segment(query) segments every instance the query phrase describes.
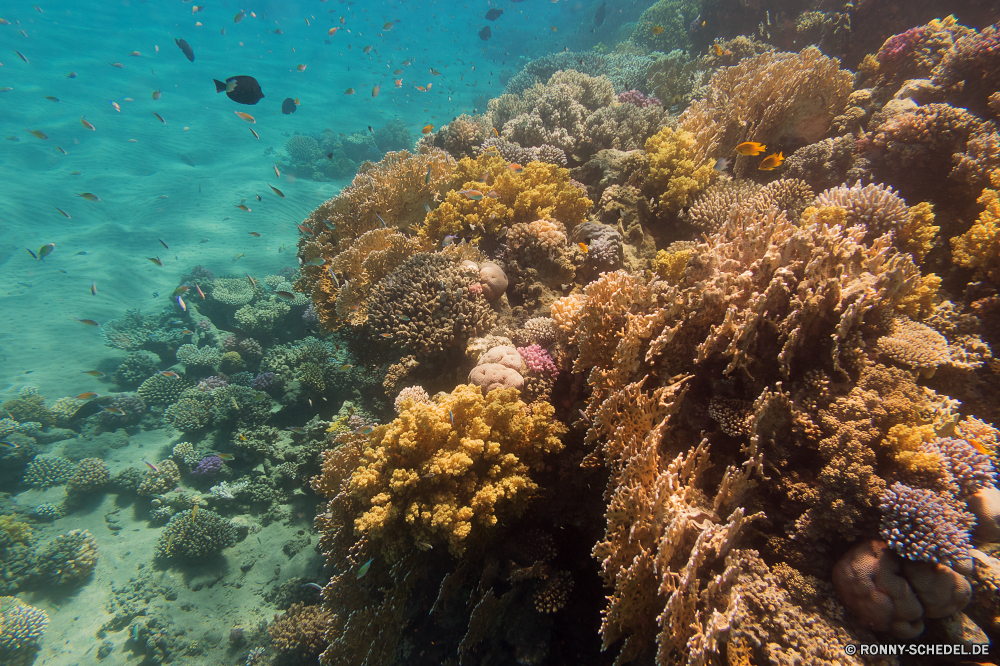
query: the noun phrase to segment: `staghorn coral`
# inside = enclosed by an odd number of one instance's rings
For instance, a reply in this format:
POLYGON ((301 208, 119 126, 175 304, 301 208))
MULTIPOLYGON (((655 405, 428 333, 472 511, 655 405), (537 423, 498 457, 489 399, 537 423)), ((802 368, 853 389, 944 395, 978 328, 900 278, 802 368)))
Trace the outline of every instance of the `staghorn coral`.
POLYGON ((1000 284, 1000 194, 1000 168, 991 173, 992 186, 996 189, 984 189, 977 202, 984 207, 975 224, 965 234, 951 239, 953 251, 953 259, 958 265, 975 270, 977 275, 985 277, 995 284, 1000 284))
MULTIPOLYGON (((535 403, 530 408, 518 399, 516 389, 496 390, 484 397, 478 388, 462 384, 431 406, 413 401, 403 402, 401 414, 390 424, 376 428, 344 488, 364 507, 354 522, 354 530, 379 544, 387 559, 396 560, 414 541, 448 545, 449 551, 458 556, 472 543, 484 544, 491 527, 506 515, 518 515, 538 487, 529 476, 531 470, 540 468, 546 455, 560 451, 564 425, 552 419, 553 409, 548 403, 535 403)), ((332 474, 324 463, 324 475, 332 474)))
POLYGON ((192 559, 203 558, 214 555, 237 543, 237 531, 228 520, 213 511, 195 507, 175 514, 168 522, 157 542, 155 550, 155 557, 192 559))
POLYGON ((515 173, 500 156, 485 153, 474 160, 465 157, 456 167, 453 185, 462 190, 475 190, 480 188, 497 193, 497 197, 488 196, 478 200, 473 200, 456 190, 449 191, 440 205, 429 213, 419 232, 420 237, 435 244, 441 242, 446 235, 496 234, 505 226, 542 219, 557 220, 570 229, 585 220, 586 213, 592 204, 584 192, 571 181, 568 170, 549 163, 532 162, 524 166, 522 173, 515 173), (479 178, 485 175, 487 179, 485 184, 479 182, 479 178))
POLYGON ((645 185, 645 189, 658 195, 658 205, 661 216, 673 213, 690 204, 696 194, 709 186, 717 175, 711 163, 697 153, 697 136, 685 130, 665 127, 645 142, 645 153, 648 160, 649 172, 645 185))
POLYGON ((377 284, 366 305, 370 326, 378 335, 387 334, 395 344, 420 354, 443 351, 446 347, 464 344, 465 340, 489 329, 495 321, 495 315, 489 307, 482 289, 474 290, 473 286, 479 287, 478 270, 473 272, 470 267, 461 265, 452 258, 438 254, 420 253, 407 260, 398 268, 377 284))
MULTIPOLYGON (((823 55, 818 48, 809 47, 798 53, 767 52, 746 58, 733 66, 720 68, 711 78, 706 97, 692 103, 680 118, 680 127, 696 135, 695 159, 702 162, 712 156, 732 154, 737 144, 745 140, 784 146, 796 146, 815 142, 824 137, 834 117, 844 111, 852 86, 852 76, 849 71, 840 69, 838 61, 823 55), (804 90, 812 91, 808 96, 800 93, 804 90)), ((740 177, 751 163, 751 158, 739 156, 733 166, 733 174, 740 177)))
POLYGON ((737 208, 747 205, 761 190, 761 186, 753 181, 745 180, 724 179, 712 184, 694 200, 685 213, 686 219, 693 225, 706 232, 713 233, 723 226, 729 218, 730 214, 737 208))

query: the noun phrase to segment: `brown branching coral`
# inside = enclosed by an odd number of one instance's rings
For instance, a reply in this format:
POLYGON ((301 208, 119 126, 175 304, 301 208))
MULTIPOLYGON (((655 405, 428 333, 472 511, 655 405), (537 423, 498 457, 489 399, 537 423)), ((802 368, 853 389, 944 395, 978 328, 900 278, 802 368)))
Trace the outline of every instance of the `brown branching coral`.
POLYGON ((321 606, 317 605, 307 606, 301 603, 294 603, 282 616, 275 616, 273 624, 268 629, 272 644, 279 652, 298 658, 315 660, 326 648, 328 643, 324 636, 332 614, 321 606))
MULTIPOLYGON (((743 60, 734 66, 721 68, 712 76, 706 98, 694 102, 681 116, 680 127, 697 135, 699 158, 732 154, 738 143, 751 140, 767 144, 792 146, 815 142, 826 134, 834 117, 843 111, 852 87, 852 76, 849 71, 840 69, 838 61, 823 55, 816 47, 810 47, 798 53, 763 53, 743 60), (810 90, 812 94, 802 95, 802 90, 810 90)), ((750 163, 746 157, 740 157, 735 161, 733 173, 740 176, 750 163)))
MULTIPOLYGON (((546 454, 560 451, 564 425, 552 419, 553 408, 546 403, 534 403, 530 408, 518 399, 516 389, 494 390, 484 397, 476 386, 461 385, 434 404, 403 402, 399 416, 390 424, 376 428, 343 489, 361 509, 354 520, 354 531, 379 545, 388 560, 395 560, 414 543, 447 544, 450 551, 458 556, 472 543, 483 543, 490 529, 504 516, 521 513, 538 486, 528 474, 542 464, 546 454)), ((336 486, 333 478, 323 484, 336 486)))

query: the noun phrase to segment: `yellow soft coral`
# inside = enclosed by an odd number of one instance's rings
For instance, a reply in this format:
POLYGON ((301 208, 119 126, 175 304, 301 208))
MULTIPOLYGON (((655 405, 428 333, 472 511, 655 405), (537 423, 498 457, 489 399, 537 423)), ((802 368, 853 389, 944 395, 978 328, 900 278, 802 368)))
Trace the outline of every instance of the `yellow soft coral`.
POLYGON ((908 218, 894 234, 893 244, 902 251, 911 253, 916 264, 920 265, 933 245, 933 240, 940 228, 934 224, 935 217, 933 211, 933 205, 927 202, 921 202, 910 208, 908 218))
POLYGON ((396 559, 409 545, 446 543, 453 554, 460 557, 473 539, 482 543, 484 532, 497 523, 499 515, 521 513, 538 486, 529 476, 530 470, 542 467, 545 454, 561 451, 560 438, 567 428, 552 418, 555 409, 547 402, 536 402, 529 407, 519 399, 517 389, 494 390, 484 397, 477 386, 461 385, 435 403, 427 404, 408 399, 400 403, 400 415, 388 425, 375 428, 346 487, 365 512, 354 520, 355 533, 378 541, 389 559, 396 559))
POLYGON ((896 306, 896 311, 907 316, 916 321, 920 321, 933 310, 937 300, 937 295, 942 281, 940 277, 932 273, 921 277, 919 282, 911 292, 900 299, 896 306))
POLYGON ((932 425, 911 426, 904 424, 897 424, 890 428, 882 444, 894 457, 897 463, 908 473, 926 481, 939 480, 943 475, 944 468, 941 454, 930 451, 920 451, 920 444, 936 439, 936 433, 932 425))
POLYGON ((680 129, 676 130, 666 127, 646 141, 645 150, 649 163, 649 174, 646 185, 659 194, 659 206, 662 213, 673 213, 690 204, 696 194, 708 187, 717 175, 712 164, 707 161, 697 162, 696 157, 696 139, 693 133, 680 129))
POLYGON ((1000 283, 1000 197, 997 190, 1000 190, 1000 169, 991 172, 991 181, 995 190, 985 189, 977 202, 985 207, 975 225, 963 235, 951 240, 953 247, 953 258, 956 264, 976 270, 977 275, 984 276, 994 283, 1000 283))
POLYGON ((421 237, 435 243, 442 241, 447 235, 470 235, 478 239, 484 233, 497 234, 503 226, 542 219, 558 220, 570 229, 585 220, 587 212, 593 202, 585 196, 585 192, 570 181, 569 170, 550 163, 532 162, 524 166, 518 174, 499 156, 485 153, 476 159, 462 158, 454 170, 453 187, 439 206, 428 214, 419 232, 421 237), (475 201, 458 190, 478 190, 485 196, 475 201))
POLYGON ((28 524, 17 519, 15 515, 7 514, 9 515, 0 515, 0 531, 6 532, 9 537, 11 542, 26 544, 30 542, 32 535, 32 529, 28 524))
POLYGON ((653 260, 653 269, 662 278, 670 283, 675 284, 679 282, 682 276, 688 261, 694 253, 694 249, 687 249, 674 252, 666 250, 659 250, 656 256, 653 260))

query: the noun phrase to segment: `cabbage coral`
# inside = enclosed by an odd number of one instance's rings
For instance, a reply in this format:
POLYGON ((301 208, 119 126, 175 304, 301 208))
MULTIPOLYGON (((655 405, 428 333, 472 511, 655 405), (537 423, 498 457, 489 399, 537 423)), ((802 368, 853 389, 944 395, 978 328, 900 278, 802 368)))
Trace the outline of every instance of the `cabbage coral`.
POLYGON ((470 235, 478 238, 484 233, 496 234, 504 226, 541 219, 552 219, 561 222, 569 229, 584 221, 587 212, 593 202, 585 196, 585 192, 571 181, 568 170, 550 163, 532 162, 524 166, 519 174, 499 156, 488 152, 474 160, 467 158, 460 160, 454 171, 453 187, 462 190, 478 190, 484 195, 480 200, 475 200, 457 190, 449 191, 443 203, 428 214, 419 235, 433 242, 440 242, 446 235, 470 235))
POLYGON ((483 396, 478 386, 462 385, 436 403, 427 404, 410 399, 400 403, 400 415, 389 424, 375 429, 361 454, 360 463, 344 486, 364 510, 354 521, 355 532, 379 541, 387 557, 392 560, 414 543, 447 544, 452 553, 459 557, 471 543, 482 542, 487 531, 498 523, 500 516, 521 513, 538 487, 528 472, 542 468, 545 455, 562 450, 560 438, 567 428, 553 418, 554 408, 545 401, 526 406, 515 389, 500 389, 483 396))

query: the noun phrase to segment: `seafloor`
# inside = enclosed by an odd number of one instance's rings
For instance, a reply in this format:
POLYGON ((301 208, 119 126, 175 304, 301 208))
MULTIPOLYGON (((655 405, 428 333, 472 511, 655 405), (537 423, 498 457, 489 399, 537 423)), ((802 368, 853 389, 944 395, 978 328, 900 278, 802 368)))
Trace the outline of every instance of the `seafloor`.
POLYGON ((275 182, 354 178, 298 224, 298 266, 270 273, 235 270, 231 262, 185 266, 154 307, 127 308, 92 327, 107 348, 92 364, 93 394, 43 396, 26 375, 10 380, 0 431, 0 664, 482 664, 878 664, 986 663, 1000 632, 1000 495, 997 473, 1000 401, 1000 198, 1000 31, 996 6, 915 4, 907 10, 866 3, 812 5, 720 2, 694 7, 662 0, 620 12, 603 2, 579 5, 588 48, 535 58, 507 81, 505 93, 400 147, 406 127, 390 122, 370 137, 295 134, 274 158, 275 182), (876 658, 851 649, 872 643, 910 651, 876 658), (927 655, 930 645, 959 647, 962 657, 927 655))

